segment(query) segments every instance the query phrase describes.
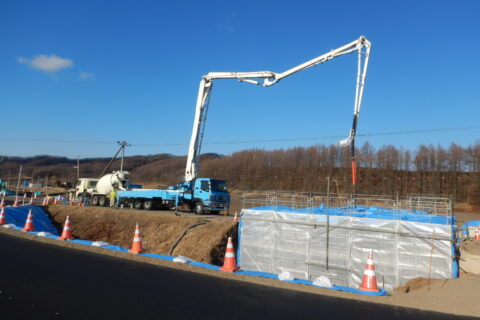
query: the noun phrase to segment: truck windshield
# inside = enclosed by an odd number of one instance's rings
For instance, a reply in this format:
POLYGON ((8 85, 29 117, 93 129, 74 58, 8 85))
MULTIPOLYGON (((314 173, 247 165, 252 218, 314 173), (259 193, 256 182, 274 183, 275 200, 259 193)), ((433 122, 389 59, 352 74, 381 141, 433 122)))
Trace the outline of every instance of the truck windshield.
POLYGON ((225 182, 226 181, 218 180, 211 180, 211 191, 214 192, 227 192, 227 186, 225 182))

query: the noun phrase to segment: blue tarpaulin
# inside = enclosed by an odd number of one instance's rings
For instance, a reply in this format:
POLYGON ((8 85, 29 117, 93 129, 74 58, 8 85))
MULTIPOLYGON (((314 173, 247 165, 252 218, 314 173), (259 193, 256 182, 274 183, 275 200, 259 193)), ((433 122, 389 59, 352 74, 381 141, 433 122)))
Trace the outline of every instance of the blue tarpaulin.
POLYGON ((310 214, 337 216, 348 216, 364 218, 394 220, 400 220, 424 223, 442 224, 445 225, 451 225, 455 223, 455 216, 439 216, 431 215, 426 212, 417 210, 395 209, 381 208, 372 206, 372 207, 361 206, 338 208, 326 208, 322 205, 318 207, 294 208, 286 206, 265 206, 250 208, 250 210, 269 211, 310 214))

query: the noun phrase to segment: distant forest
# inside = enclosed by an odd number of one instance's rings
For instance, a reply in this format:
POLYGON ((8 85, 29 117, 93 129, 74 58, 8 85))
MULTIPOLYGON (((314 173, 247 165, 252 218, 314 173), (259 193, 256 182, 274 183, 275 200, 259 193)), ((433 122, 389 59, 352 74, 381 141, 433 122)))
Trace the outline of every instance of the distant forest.
MULTIPOLYGON (((358 192, 366 194, 380 194, 399 195, 416 194, 453 195, 457 201, 480 204, 480 142, 464 147, 452 143, 447 149, 441 146, 421 145, 414 151, 402 149, 389 145, 376 149, 367 142, 357 149, 357 162, 358 192)), ((266 189, 317 192, 327 192, 327 177, 330 177, 332 193, 349 193, 351 186, 351 161, 348 150, 331 145, 317 145, 310 147, 302 147, 269 151, 257 149, 240 151, 228 156, 213 154, 204 154, 201 158, 201 176, 227 180, 231 188, 242 189, 266 189)), ((0 178, 6 179, 10 178, 11 185, 16 184, 20 163, 23 164, 23 180, 43 183, 49 177, 50 184, 74 183, 76 179, 76 160, 59 157, 44 156, 26 158, 14 157, 5 157, 0 163, 0 178)), ((176 184, 183 179, 186 161, 186 157, 166 154, 126 157, 123 168, 131 172, 131 183, 146 183, 166 186, 176 184)), ((106 158, 80 159, 80 177, 98 177, 110 159, 106 158)), ((121 161, 117 160, 112 163, 110 171, 119 169, 121 161)))

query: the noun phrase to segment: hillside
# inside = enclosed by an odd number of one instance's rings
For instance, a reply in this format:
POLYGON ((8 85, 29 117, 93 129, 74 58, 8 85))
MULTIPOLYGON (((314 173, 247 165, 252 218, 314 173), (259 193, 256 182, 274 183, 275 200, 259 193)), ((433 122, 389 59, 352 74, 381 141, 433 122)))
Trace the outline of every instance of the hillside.
MULTIPOLYGON (((480 144, 463 148, 453 144, 448 150, 441 147, 421 146, 414 152, 406 150, 399 150, 392 146, 388 146, 375 150, 366 143, 358 151, 357 160, 359 193, 396 195, 417 194, 453 195, 459 201, 479 202, 480 186, 480 144)), ((327 177, 331 178, 331 192, 341 193, 350 192, 351 172, 350 158, 347 152, 334 146, 319 145, 315 147, 268 151, 255 149, 242 151, 226 156, 215 154, 205 154, 201 156, 201 176, 227 180, 231 187, 242 189, 269 189, 314 192, 327 192, 327 177)), ((76 177, 76 159, 43 155, 28 158, 6 157, 0 163, 0 177, 10 181, 11 185, 16 184, 20 164, 23 165, 22 180, 44 183, 48 175, 49 184, 75 183, 76 177)), ((184 174, 186 157, 167 154, 125 157, 124 168, 131 172, 131 182, 166 186, 180 182, 184 174)), ((98 177, 111 158, 90 158, 80 160, 80 177, 98 177)), ((115 160, 109 170, 117 170, 120 166, 120 160, 115 160)))

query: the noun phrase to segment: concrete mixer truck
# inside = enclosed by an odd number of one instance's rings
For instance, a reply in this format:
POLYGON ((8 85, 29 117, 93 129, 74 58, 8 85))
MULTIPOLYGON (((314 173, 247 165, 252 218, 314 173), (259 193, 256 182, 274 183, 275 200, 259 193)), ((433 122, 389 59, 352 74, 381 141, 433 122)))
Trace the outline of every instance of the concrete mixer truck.
POLYGON ((91 200, 92 205, 97 206, 104 206, 110 202, 108 197, 110 193, 114 188, 117 190, 126 190, 129 182, 129 173, 126 171, 113 171, 112 173, 104 175, 100 179, 84 178, 79 179, 78 183, 77 183, 75 196, 77 197, 77 201, 82 202, 85 200, 91 200))

